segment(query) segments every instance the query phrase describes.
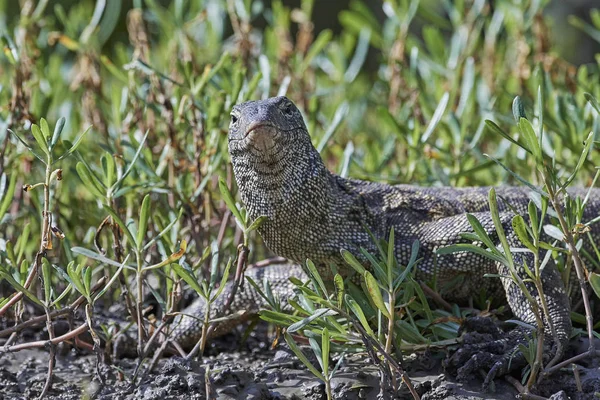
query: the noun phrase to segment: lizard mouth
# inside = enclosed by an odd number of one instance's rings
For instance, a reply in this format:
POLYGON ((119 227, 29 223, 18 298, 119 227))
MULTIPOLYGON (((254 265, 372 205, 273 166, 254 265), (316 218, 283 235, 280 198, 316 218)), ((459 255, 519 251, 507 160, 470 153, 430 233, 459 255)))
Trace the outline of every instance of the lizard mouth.
POLYGON ((279 135, 277 128, 271 123, 261 121, 250 124, 244 135, 247 144, 256 149, 260 154, 271 154, 276 147, 276 139, 279 135))
POLYGON ((270 123, 261 121, 262 122, 256 122, 251 124, 246 131, 244 135, 244 139, 252 135, 250 134, 257 133, 258 130, 266 128, 270 128, 274 130, 275 126, 270 123))

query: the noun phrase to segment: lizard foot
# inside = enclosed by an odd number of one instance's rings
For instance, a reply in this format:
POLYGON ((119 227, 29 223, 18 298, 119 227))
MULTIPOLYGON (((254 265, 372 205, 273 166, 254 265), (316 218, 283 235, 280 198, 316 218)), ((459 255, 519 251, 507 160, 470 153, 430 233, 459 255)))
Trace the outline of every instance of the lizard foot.
POLYGON ((526 360, 518 346, 527 342, 528 338, 528 331, 520 327, 508 332, 502 331, 490 318, 482 317, 474 317, 467 320, 461 329, 463 345, 444 362, 444 367, 451 373, 456 375, 459 381, 465 381, 476 376, 481 369, 488 371, 482 387, 486 390, 494 378, 508 373, 527 364, 526 360))

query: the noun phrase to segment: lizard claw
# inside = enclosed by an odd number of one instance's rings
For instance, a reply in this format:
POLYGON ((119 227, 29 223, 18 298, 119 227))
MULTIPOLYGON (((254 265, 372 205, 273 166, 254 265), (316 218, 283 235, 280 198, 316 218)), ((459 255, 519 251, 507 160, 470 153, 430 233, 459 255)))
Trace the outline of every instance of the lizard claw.
POLYGON ((444 367, 457 376, 458 381, 465 381, 477 376, 477 372, 483 369, 488 371, 482 387, 487 389, 494 378, 508 373, 527 364, 525 358, 518 346, 525 343, 528 337, 527 331, 523 328, 517 328, 509 332, 502 332, 490 318, 480 317, 468 318, 462 330, 478 329, 474 332, 464 332, 462 336, 463 343, 461 347, 444 362, 444 367))

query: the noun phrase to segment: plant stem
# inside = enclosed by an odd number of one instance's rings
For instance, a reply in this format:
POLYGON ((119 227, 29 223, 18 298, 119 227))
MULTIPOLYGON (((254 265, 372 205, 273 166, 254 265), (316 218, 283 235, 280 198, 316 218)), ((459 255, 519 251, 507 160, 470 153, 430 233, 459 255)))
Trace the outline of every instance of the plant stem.
MULTIPOLYGON (((389 298, 389 306, 388 311, 390 316, 388 322, 386 341, 385 349, 386 353, 391 354, 392 350, 393 337, 395 321, 395 293, 392 286, 393 282, 391 280, 388 294, 389 298)), ((396 374, 390 374, 392 387, 395 392, 397 391, 397 385, 396 374)), ((392 268, 389 264, 387 267, 392 268)))
MULTIPOLYGON (((47 158, 44 187, 44 204, 42 216, 42 227, 40 243, 38 254, 43 255, 48 247, 51 239, 49 234, 50 224, 50 214, 49 210, 50 194, 50 187, 52 171, 52 156, 50 152, 47 158)), ((43 388, 40 394, 39 399, 43 398, 51 387, 53 371, 55 363, 55 344, 50 344, 49 349, 49 357, 47 377, 43 388)), ((44 304, 44 309, 46 317, 46 327, 48 332, 50 343, 54 339, 54 332, 52 320, 48 305, 51 304, 51 299, 46 296, 44 304)), ((41 262, 41 257, 36 257, 36 264, 34 269, 39 269, 41 262)), ((38 272, 43 285, 51 285, 51 281, 45 281, 38 272)))
POLYGON ((140 359, 144 356, 143 347, 144 336, 143 321, 142 313, 143 291, 143 273, 142 256, 140 252, 136 251, 137 270, 136 271, 137 288, 136 311, 137 316, 138 336, 138 344, 137 349, 138 355, 140 359))
POLYGON ((327 400, 331 400, 332 399, 331 384, 330 380, 328 377, 325 381, 325 385, 327 400))
POLYGON ((553 189, 548 183, 546 176, 544 176, 545 183, 548 190, 550 201, 555 211, 564 236, 564 240, 571 254, 574 264, 580 287, 586 318, 586 325, 589 342, 589 352, 590 356, 595 356, 595 350, 593 330, 593 318, 586 286, 586 279, 584 273, 585 268, 575 244, 573 236, 562 214, 561 208, 556 198, 556 194, 553 189))
MULTIPOLYGON (((44 186, 44 201, 42 215, 42 227, 41 232, 40 247, 35 257, 33 266, 30 270, 23 287, 27 290, 29 288, 38 274, 38 270, 41 264, 41 260, 44 255, 47 248, 49 237, 50 216, 49 213, 50 187, 50 181, 52 170, 52 157, 50 154, 47 159, 44 186)), ((4 306, 0 308, 0 316, 4 315, 14 304, 21 300, 24 295, 23 292, 13 293, 11 298, 4 306)))

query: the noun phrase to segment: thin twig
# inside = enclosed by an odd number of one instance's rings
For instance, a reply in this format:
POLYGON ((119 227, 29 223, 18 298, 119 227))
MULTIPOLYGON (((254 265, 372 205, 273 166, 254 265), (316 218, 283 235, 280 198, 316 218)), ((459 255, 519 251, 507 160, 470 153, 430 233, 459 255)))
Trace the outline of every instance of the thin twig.
MULTIPOLYGON (((248 256, 250 251, 248 247, 244 245, 238 246, 239 251, 239 255, 237 264, 236 273, 232 287, 228 297, 222 309, 223 316, 228 312, 235 297, 238 289, 242 284, 244 273, 246 269, 248 256)), ((207 335, 209 338, 215 328, 217 324, 213 322, 210 326, 208 330, 207 335)))
MULTIPOLYGON (((53 371, 55 364, 55 356, 56 348, 52 341, 54 338, 54 330, 51 317, 49 311, 48 307, 44 307, 46 316, 46 325, 49 337, 49 357, 47 377, 43 389, 38 398, 39 400, 43 399, 50 388, 52 384, 53 371)), ((49 285, 49 282, 44 283, 49 285)))
POLYGON ((506 375, 508 376, 505 376, 505 380, 512 384, 515 388, 520 394, 523 399, 536 400, 548 400, 547 398, 529 393, 525 387, 516 379, 510 375, 506 375))
MULTIPOLYGON (((590 356, 589 351, 586 351, 568 359, 556 364, 549 368, 547 368, 541 373, 545 376, 549 375, 566 366, 570 364, 586 358, 590 356)), ((600 357, 600 350, 595 350, 595 356, 600 357)))
POLYGON ((558 203, 554 192, 550 186, 547 183, 546 186, 549 190, 550 200, 555 211, 564 236, 564 240, 571 254, 573 260, 581 291, 585 311, 587 332, 588 333, 589 347, 589 353, 592 357, 595 353, 595 348, 593 330, 593 320, 592 313, 586 286, 586 280, 584 272, 585 268, 575 244, 573 236, 562 214, 561 209, 558 203))
MULTIPOLYGON (((29 327, 35 326, 45 321, 47 317, 44 314, 30 319, 12 327, 0 331, 0 338, 19 332, 29 327)), ((86 299, 83 295, 78 298, 70 305, 62 309, 51 312, 49 317, 54 318, 64 315, 67 315, 77 310, 80 305, 86 301, 86 299)), ((101 277, 98 281, 91 289, 91 293, 94 294, 105 284, 107 277, 101 277)))
MULTIPOLYGON (((133 382, 135 382, 138 376, 139 372, 144 360, 148 354, 152 347, 152 346, 164 328, 170 324, 174 316, 167 313, 159 326, 153 333, 145 345, 143 352, 136 366, 132 379, 133 382)), ((163 343, 167 343, 166 339, 163 343)))
MULTIPOLYGON (((237 292, 238 289, 241 285, 246 267, 249 250, 247 246, 240 244, 238 247, 238 259, 235 277, 228 297, 225 303, 221 309, 221 314, 224 315, 228 312, 237 292)), ((217 325, 216 323, 212 323, 207 329, 204 324, 203 333, 200 339, 186 357, 186 359, 190 359, 196 355, 199 351, 203 351, 207 338, 209 338, 214 331, 217 325)))
POLYGON ((414 388, 410 379, 404 370, 392 356, 385 351, 381 345, 368 334, 360 324, 353 320, 353 324, 360 332, 362 337, 367 339, 368 342, 381 354, 382 354, 389 364, 391 366, 401 375, 403 381, 407 387, 414 399, 420 399, 420 397, 414 388))
POLYGON ((69 340, 78 336, 85 332, 89 329, 89 328, 86 322, 77 328, 61 336, 48 340, 43 340, 15 345, 11 346, 6 346, 0 350, 3 353, 19 351, 25 349, 42 348, 48 345, 55 345, 64 341, 69 340))

